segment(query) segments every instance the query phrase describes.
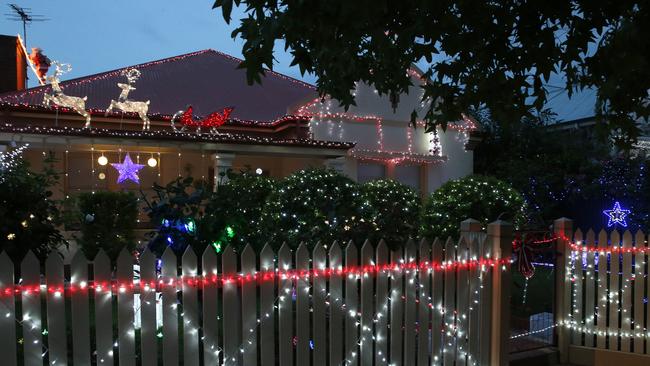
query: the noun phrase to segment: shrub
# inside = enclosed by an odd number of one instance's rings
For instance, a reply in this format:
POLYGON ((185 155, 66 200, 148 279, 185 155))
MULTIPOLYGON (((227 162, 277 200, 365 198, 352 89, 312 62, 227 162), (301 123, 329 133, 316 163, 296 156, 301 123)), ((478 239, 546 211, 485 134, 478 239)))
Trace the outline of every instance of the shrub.
POLYGON ((202 217, 205 201, 211 192, 204 181, 195 181, 192 177, 180 178, 180 177, 165 186, 154 184, 153 189, 156 195, 150 199, 142 195, 146 205, 146 211, 152 223, 158 225, 157 229, 149 233, 150 240, 149 245, 150 250, 160 256, 169 245, 179 257, 183 254, 187 246, 191 246, 195 251, 197 255, 201 255, 205 249, 206 244, 200 240, 200 236, 197 230, 197 221, 202 217))
POLYGON ((41 172, 30 171, 28 163, 20 157, 13 158, 9 155, 0 155, 3 164, 0 168, 0 251, 6 251, 10 257, 17 261, 21 260, 28 250, 32 250, 40 259, 44 259, 49 252, 58 246, 66 243, 63 237, 57 228, 59 221, 59 212, 56 201, 52 200, 52 192, 49 188, 56 184, 59 177, 52 167, 54 160, 50 154, 45 160, 45 169, 41 172))
POLYGON ((375 244, 382 238, 393 249, 404 245, 409 238, 415 236, 419 228, 421 201, 417 193, 410 187, 392 180, 376 180, 364 184, 360 186, 361 208, 361 219, 357 231, 360 236, 359 240, 369 239, 375 244))
POLYGON ((443 238, 448 236, 457 237, 459 233, 459 223, 468 218, 476 219, 485 225, 500 218, 512 222, 516 227, 525 223, 525 202, 522 196, 508 184, 493 177, 474 175, 460 179, 447 182, 432 194, 428 198, 423 209, 421 235, 428 238, 438 237, 443 238))
POLYGON ((103 249, 112 260, 116 260, 120 251, 124 248, 131 252, 135 249, 135 230, 137 221, 138 209, 137 198, 133 193, 121 192, 100 191, 95 193, 83 193, 78 196, 78 209, 81 215, 80 220, 80 228, 81 236, 78 241, 80 247, 88 258, 94 258, 99 249, 103 249))
POLYGON ((226 246, 230 244, 235 245, 237 249, 241 249, 249 243, 257 249, 261 249, 266 239, 261 229, 262 213, 266 199, 276 190, 276 182, 270 178, 255 174, 248 170, 238 174, 230 172, 228 174, 229 179, 227 183, 220 185, 217 190, 210 198, 206 206, 205 213, 198 226, 201 239, 205 245, 211 245, 219 252, 226 246))
POLYGON ((353 239, 353 228, 359 223, 359 207, 360 200, 357 184, 353 181, 333 170, 327 169, 309 169, 299 171, 281 181, 277 190, 270 196, 264 209, 264 222, 266 237, 277 247, 285 241, 294 248, 302 241, 313 244, 317 241, 329 244, 334 240, 345 241, 353 239))

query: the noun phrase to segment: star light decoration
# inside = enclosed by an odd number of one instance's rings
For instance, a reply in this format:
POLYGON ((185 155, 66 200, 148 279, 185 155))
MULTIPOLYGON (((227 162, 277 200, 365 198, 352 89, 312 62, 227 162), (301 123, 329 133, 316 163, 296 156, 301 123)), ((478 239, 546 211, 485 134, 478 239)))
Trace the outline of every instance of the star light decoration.
POLYGON ((631 211, 626 209, 622 209, 619 202, 615 201, 613 209, 609 210, 603 210, 603 214, 608 217, 608 228, 617 224, 623 227, 627 227, 627 223, 625 219, 627 215, 629 215, 631 211))
POLYGON ((138 171, 142 169, 145 165, 133 163, 131 159, 129 154, 127 153, 124 159, 123 163, 111 163, 112 166, 119 172, 119 176, 116 183, 120 184, 127 180, 131 180, 137 184, 141 183, 139 181, 138 171))

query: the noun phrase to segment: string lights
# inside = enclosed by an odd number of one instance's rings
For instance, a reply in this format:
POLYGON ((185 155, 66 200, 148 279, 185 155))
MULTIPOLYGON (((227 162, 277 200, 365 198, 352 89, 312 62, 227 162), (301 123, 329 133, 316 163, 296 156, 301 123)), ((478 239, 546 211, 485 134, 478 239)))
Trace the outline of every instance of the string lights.
POLYGON ((308 280, 312 278, 328 278, 339 277, 343 278, 356 277, 361 277, 380 274, 399 274, 421 272, 427 273, 436 272, 449 272, 467 270, 474 268, 496 268, 513 263, 510 258, 495 259, 491 258, 478 258, 474 259, 453 260, 438 262, 415 263, 415 262, 379 265, 351 266, 342 266, 338 268, 316 268, 308 270, 278 269, 253 273, 216 274, 200 276, 183 276, 177 279, 168 279, 148 282, 140 280, 131 282, 117 281, 103 281, 97 282, 89 281, 71 282, 61 286, 55 286, 43 284, 31 285, 17 285, 9 287, 0 288, 0 295, 9 296, 16 294, 49 293, 59 296, 76 292, 92 290, 102 292, 118 292, 128 290, 148 290, 187 286, 200 288, 206 286, 223 286, 235 284, 240 286, 247 283, 261 283, 278 280, 308 280))
POLYGON ((249 135, 229 133, 221 133, 218 135, 197 135, 193 133, 175 133, 171 131, 156 130, 144 131, 115 130, 107 129, 94 129, 90 130, 72 127, 13 126, 12 124, 7 123, 5 124, 0 124, 0 132, 10 132, 8 133, 65 136, 133 138, 160 141, 162 140, 175 141, 208 142, 233 143, 268 145, 312 147, 349 150, 354 144, 346 142, 316 140, 304 138, 278 138, 258 137, 249 135))

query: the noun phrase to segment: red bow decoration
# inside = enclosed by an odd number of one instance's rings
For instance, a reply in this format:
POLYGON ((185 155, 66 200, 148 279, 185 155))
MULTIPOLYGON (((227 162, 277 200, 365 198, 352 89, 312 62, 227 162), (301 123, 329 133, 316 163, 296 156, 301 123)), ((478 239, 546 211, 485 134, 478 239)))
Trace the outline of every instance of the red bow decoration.
POLYGON ((526 279, 530 279, 535 274, 535 268, 532 262, 534 254, 549 249, 557 239, 557 237, 550 235, 546 232, 532 232, 530 233, 517 233, 513 242, 513 251, 517 254, 518 270, 526 279))
POLYGON ((228 119, 230 115, 234 108, 230 107, 225 107, 222 111, 218 112, 214 112, 210 114, 202 119, 196 120, 193 119, 193 107, 189 106, 185 112, 180 116, 180 121, 182 125, 190 127, 212 127, 216 128, 222 126, 228 119))

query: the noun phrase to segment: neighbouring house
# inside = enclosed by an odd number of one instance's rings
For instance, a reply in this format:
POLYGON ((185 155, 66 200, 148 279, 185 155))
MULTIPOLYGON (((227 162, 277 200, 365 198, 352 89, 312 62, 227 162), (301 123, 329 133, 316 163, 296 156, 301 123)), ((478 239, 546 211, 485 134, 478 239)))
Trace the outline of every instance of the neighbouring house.
MULTIPOLYGON (((394 112, 387 98, 379 96, 369 87, 361 85, 357 88, 357 106, 345 112, 332 100, 319 101, 315 86, 275 72, 267 71, 262 84, 250 86, 246 83, 245 71, 237 68, 240 60, 213 50, 204 50, 60 82, 60 91, 66 95, 85 98, 84 107, 91 117, 90 129, 83 128, 87 118, 69 108, 43 105, 45 96, 54 92, 51 84, 0 94, 0 148, 29 143, 25 156, 38 169, 43 154, 54 153, 57 169, 64 173, 59 194, 67 196, 80 192, 102 190, 147 190, 154 182, 164 184, 179 176, 189 175, 206 180, 217 187, 220 173, 230 169, 250 168, 261 174, 279 178, 306 167, 330 166, 360 181, 387 177, 396 179, 412 186, 424 194, 432 191, 447 180, 472 174, 472 157, 470 132, 475 127, 469 119, 436 134, 425 133, 423 127, 413 128, 409 121, 413 108, 422 109, 417 83, 421 82, 416 70, 410 71, 416 85, 408 95, 402 96, 398 107, 394 112), (171 116, 192 106, 194 119, 232 107, 232 112, 226 122, 213 133, 205 130, 199 136, 192 127, 181 133, 171 128, 171 116), (116 109, 106 114, 111 101, 148 101, 146 113, 150 121, 150 130, 143 131, 143 123, 137 113, 124 113, 116 109), (110 164, 123 162, 127 154, 135 162, 146 166, 139 172, 140 184, 129 181, 118 183, 118 172, 110 164), (129 69, 137 69, 140 74, 137 81, 127 79, 129 69)), ((17 47, 6 41, 7 46, 0 53, 16 52, 17 47)), ((5 68, 7 75, 15 71, 5 68)))

